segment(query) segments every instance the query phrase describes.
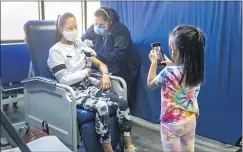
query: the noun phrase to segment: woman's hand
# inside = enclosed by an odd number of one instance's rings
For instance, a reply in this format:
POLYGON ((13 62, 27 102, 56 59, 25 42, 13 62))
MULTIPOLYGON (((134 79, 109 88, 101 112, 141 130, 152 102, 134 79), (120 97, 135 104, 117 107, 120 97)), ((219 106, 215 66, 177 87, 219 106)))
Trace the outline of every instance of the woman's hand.
POLYGON ((111 88, 111 83, 110 78, 108 74, 103 74, 101 82, 101 89, 103 90, 107 90, 111 88))
POLYGON ((166 64, 168 66, 174 66, 174 63, 165 55, 164 54, 165 59, 166 60, 161 62, 162 64, 166 64))
POLYGON ((156 52, 157 51, 151 50, 149 56, 149 58, 152 63, 156 63, 157 65, 158 57, 158 56, 156 52))

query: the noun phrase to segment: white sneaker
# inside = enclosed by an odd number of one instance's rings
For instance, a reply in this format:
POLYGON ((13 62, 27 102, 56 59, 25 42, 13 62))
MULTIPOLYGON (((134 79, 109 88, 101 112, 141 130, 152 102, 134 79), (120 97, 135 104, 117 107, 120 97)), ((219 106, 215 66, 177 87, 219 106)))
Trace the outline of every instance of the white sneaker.
POLYGON ((126 149, 124 149, 124 152, 135 152, 139 149, 133 145, 130 145, 130 147, 126 149))

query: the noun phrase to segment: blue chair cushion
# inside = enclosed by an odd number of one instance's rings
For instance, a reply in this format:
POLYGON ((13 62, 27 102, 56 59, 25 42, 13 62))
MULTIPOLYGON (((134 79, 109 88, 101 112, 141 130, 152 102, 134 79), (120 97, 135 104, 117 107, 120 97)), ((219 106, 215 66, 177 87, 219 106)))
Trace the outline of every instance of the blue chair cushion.
MULTIPOLYGON (((84 109, 78 109, 77 107, 77 114, 78 122, 82 123, 82 124, 94 121, 95 117, 95 113, 84 109)), ((109 108, 109 115, 110 117, 116 115, 116 112, 114 108, 110 107, 109 108)))
POLYGON ((30 58, 28 50, 28 47, 26 46, 27 45, 23 43, 21 44, 1 44, 1 58, 0 63, 1 71, 1 80, 2 84, 8 83, 12 82, 13 83, 19 82, 29 77, 28 76, 28 75, 30 63, 30 58))

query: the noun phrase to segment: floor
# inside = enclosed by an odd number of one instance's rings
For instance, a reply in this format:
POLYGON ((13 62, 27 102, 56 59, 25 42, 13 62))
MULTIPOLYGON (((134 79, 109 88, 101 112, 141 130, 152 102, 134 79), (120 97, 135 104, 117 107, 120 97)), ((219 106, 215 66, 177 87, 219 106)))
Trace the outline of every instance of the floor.
MULTIPOLYGON (((136 147, 138 147, 138 152, 163 152, 160 137, 159 129, 159 125, 155 125, 148 122, 139 118, 137 118, 133 117, 133 127, 132 131, 133 135, 133 142, 136 147)), ((225 145, 216 141, 197 136, 196 138, 196 142, 195 151, 198 152, 222 152, 220 151, 227 152, 235 152, 240 149, 237 147, 232 146, 228 145, 225 145)), ((20 102, 17 109, 13 107, 11 104, 7 111, 5 111, 6 114, 10 119, 12 123, 16 123, 24 121, 24 107, 23 103, 20 102)), ((119 151, 118 149, 117 152, 119 151)))

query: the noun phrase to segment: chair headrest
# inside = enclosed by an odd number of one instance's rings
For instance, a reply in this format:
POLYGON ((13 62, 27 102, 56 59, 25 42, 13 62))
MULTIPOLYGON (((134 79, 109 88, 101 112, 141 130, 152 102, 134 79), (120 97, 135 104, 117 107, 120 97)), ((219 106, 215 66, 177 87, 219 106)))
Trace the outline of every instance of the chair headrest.
POLYGON ((26 41, 29 48, 30 57, 32 62, 34 72, 36 76, 41 76, 50 78, 54 78, 47 65, 47 61, 49 53, 49 49, 55 44, 56 26, 56 22, 54 21, 40 20, 32 20, 27 22, 24 26, 24 30, 26 35, 26 41))

